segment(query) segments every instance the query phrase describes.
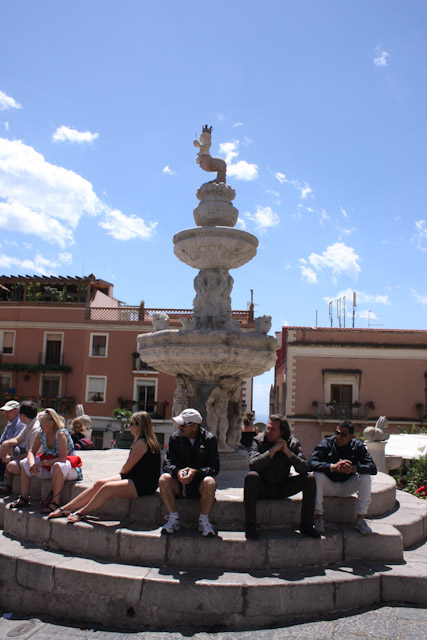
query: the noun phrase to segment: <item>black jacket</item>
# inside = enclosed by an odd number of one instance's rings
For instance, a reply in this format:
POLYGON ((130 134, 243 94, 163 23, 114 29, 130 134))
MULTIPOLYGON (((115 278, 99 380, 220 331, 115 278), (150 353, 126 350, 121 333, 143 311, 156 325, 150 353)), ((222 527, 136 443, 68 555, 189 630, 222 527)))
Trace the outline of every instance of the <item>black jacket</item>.
POLYGON ((352 438, 349 444, 343 447, 338 447, 335 436, 329 436, 322 440, 313 451, 309 460, 310 471, 323 472, 334 482, 344 482, 354 475, 330 471, 330 465, 341 460, 350 460, 359 474, 366 474, 375 475, 377 472, 377 468, 368 451, 362 442, 352 438))
POLYGON ((169 441, 169 447, 166 453, 163 467, 163 471, 176 479, 178 470, 188 467, 199 471, 196 475, 196 479, 201 479, 206 476, 214 476, 218 474, 219 470, 219 458, 216 437, 210 432, 199 426, 199 431, 193 446, 189 439, 181 436, 179 430, 172 434, 169 441))
POLYGON ((263 481, 269 485, 282 483, 288 478, 292 465, 299 474, 307 474, 308 470, 308 464, 302 452, 300 442, 292 437, 288 443, 289 448, 293 454, 290 459, 281 451, 278 452, 271 458, 268 450, 276 444, 268 441, 266 434, 262 434, 254 438, 249 454, 249 470, 258 472, 263 481))

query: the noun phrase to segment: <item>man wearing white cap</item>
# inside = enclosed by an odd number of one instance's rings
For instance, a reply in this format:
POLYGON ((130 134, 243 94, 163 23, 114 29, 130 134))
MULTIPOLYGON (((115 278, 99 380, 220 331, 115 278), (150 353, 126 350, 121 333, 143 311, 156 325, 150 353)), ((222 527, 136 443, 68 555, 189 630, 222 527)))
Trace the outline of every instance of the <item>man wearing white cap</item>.
POLYGON ((179 515, 176 509, 176 498, 180 497, 189 498, 200 498, 200 512, 198 528, 203 536, 216 536, 208 517, 215 498, 216 483, 213 476, 217 475, 219 471, 219 460, 216 437, 210 432, 200 426, 202 422, 202 416, 197 410, 189 408, 182 411, 180 415, 173 418, 173 422, 179 429, 171 435, 163 467, 164 472, 159 479, 159 486, 162 499, 169 514, 166 518, 167 522, 162 529, 162 533, 171 534, 180 529, 179 515))
MULTIPOLYGON (((7 423, 2 435, 0 437, 0 446, 5 441, 17 437, 26 426, 20 419, 19 412, 20 403, 14 400, 10 400, 3 405, 0 409, 4 414, 8 422, 7 423)), ((5 464, 0 461, 0 480, 4 480, 5 464)))

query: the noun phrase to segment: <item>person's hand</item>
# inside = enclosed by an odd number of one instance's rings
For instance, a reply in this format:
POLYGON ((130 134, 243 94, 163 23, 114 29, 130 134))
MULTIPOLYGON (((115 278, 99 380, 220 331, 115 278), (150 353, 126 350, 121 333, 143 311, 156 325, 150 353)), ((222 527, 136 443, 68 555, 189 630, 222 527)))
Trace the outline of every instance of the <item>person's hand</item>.
POLYGON ((274 456, 277 452, 281 451, 285 452, 284 449, 284 445, 287 446, 285 441, 281 438, 279 438, 269 450, 270 456, 274 456))
POLYGON ((29 467, 30 472, 33 474, 37 474, 40 472, 40 468, 42 465, 42 461, 38 461, 33 464, 33 465, 29 467))
POLYGON ((181 484, 186 485, 190 483, 194 478, 196 474, 196 470, 188 467, 187 468, 181 469, 179 470, 177 475, 178 479, 181 484))
POLYGON ((351 461, 347 460, 341 460, 336 463, 332 464, 332 471, 335 471, 340 473, 349 474, 347 475, 354 473, 356 470, 355 466, 353 465, 351 461))

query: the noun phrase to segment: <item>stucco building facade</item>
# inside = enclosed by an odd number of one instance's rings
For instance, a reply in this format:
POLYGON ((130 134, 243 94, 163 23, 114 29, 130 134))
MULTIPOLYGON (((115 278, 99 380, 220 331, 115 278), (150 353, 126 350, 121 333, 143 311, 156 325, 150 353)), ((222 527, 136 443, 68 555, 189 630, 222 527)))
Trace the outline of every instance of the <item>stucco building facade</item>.
POLYGON ((276 335, 280 344, 275 371, 275 380, 270 401, 270 412, 283 412, 287 416, 295 435, 302 443, 304 452, 308 455, 321 438, 334 432, 337 424, 348 417, 354 423, 356 432, 362 432, 366 426, 374 424, 381 414, 388 417, 391 432, 399 433, 399 427, 407 429, 414 425, 422 427, 427 403, 427 331, 337 328, 283 327, 281 332, 276 335))

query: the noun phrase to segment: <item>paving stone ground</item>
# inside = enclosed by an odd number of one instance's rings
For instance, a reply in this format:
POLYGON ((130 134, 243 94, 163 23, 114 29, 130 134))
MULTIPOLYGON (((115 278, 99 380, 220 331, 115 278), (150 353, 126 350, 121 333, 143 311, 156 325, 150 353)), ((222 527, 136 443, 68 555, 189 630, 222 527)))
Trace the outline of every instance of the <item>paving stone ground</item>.
POLYGON ((52 620, 44 617, 36 618, 21 617, 15 612, 10 618, 0 617, 0 640, 15 638, 22 640, 120 640, 211 640, 245 640, 255 638, 259 640, 425 640, 427 636, 427 608, 413 608, 405 606, 385 606, 367 610, 358 611, 344 617, 315 620, 291 624, 286 627, 240 631, 208 631, 189 628, 157 630, 143 630, 134 632, 104 629, 90 625, 85 628, 70 622, 52 620))

